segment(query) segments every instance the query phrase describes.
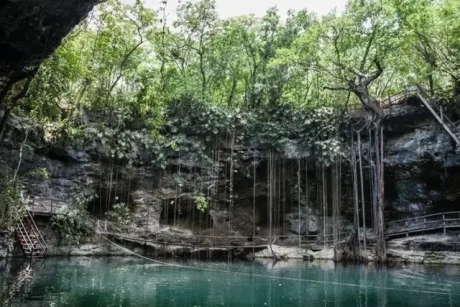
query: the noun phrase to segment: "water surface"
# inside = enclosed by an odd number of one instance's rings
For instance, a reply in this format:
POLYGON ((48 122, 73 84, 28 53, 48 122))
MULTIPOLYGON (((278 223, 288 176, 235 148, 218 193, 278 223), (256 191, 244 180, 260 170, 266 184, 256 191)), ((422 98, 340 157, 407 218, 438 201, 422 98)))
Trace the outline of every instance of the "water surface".
POLYGON ((423 266, 409 266, 378 268, 371 266, 350 266, 336 265, 330 262, 312 262, 294 261, 274 263, 270 261, 264 262, 200 262, 196 261, 170 262, 173 266, 155 264, 149 261, 132 258, 83 258, 61 259, 56 258, 37 261, 31 264, 14 262, 2 263, 0 269, 0 301, 3 306, 204 306, 460 306, 460 267, 444 266, 431 267, 423 266))

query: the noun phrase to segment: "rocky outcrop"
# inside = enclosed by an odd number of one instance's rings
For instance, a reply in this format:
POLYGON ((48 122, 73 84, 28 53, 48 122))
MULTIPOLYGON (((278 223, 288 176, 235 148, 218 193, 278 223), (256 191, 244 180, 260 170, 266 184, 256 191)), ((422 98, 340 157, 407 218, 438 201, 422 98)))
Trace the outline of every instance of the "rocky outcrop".
POLYGON ((12 116, 8 123, 8 128, 0 148, 0 174, 13 174, 19 165, 18 174, 22 180, 24 188, 24 197, 34 201, 36 205, 46 208, 51 205, 50 200, 51 198, 62 205, 70 202, 73 194, 83 188, 88 187, 93 185, 95 177, 95 172, 98 168, 98 165, 89 160, 87 154, 83 151, 79 151, 70 148, 62 149, 49 148, 42 138, 39 127, 36 126, 27 119, 16 116, 12 116), (21 144, 25 137, 25 130, 29 131, 28 143, 23 146, 21 163, 19 163, 21 144), (59 151, 59 156, 55 153, 59 151))
MULTIPOLYGON (((115 202, 126 202, 132 211, 132 225, 140 231, 139 238, 147 240, 164 237, 185 244, 197 235, 215 239, 201 239, 200 244, 209 243, 209 247, 196 252, 201 253, 215 246, 244 245, 251 244, 252 236, 260 237, 258 244, 267 244, 270 222, 274 233, 287 235, 275 244, 296 245, 297 234, 317 234, 321 236, 324 228, 316 191, 318 180, 315 167, 309 167, 308 174, 301 167, 300 172, 301 201, 297 200, 299 175, 298 156, 305 160, 312 158, 297 148, 295 142, 287 142, 285 153, 274 156, 274 163, 284 178, 276 177, 273 189, 268 181, 267 153, 262 150, 239 146, 233 157, 234 182, 230 196, 229 172, 231 167, 231 148, 224 143, 214 155, 216 160, 198 159, 195 153, 182 152, 170 157, 166 170, 159 170, 138 165, 130 169, 110 166, 100 155, 94 147, 77 149, 69 147, 50 146, 42 140, 40 129, 23 118, 12 116, 0 152, 0 169, 2 173, 12 172, 17 168, 20 144, 24 138, 24 127, 27 126, 31 134, 23 150, 23 160, 18 174, 24 179, 25 195, 33 196, 38 203, 49 207, 49 197, 68 205, 74 192, 85 187, 93 188, 98 195, 91 212, 102 218, 115 202), (200 211, 195 204, 196 196, 203 194, 208 202, 206 210, 200 211), (309 200, 305 199, 305 176, 308 176, 309 200), (273 198, 271 204, 277 213, 269 218, 270 194, 273 198), (39 174, 38 170, 45 170, 46 178, 39 174), (225 236, 232 236, 232 241, 226 240, 225 236)), ((459 210, 460 157, 455 153, 455 146, 430 115, 422 108, 411 105, 392 107, 385 120, 385 192, 387 220, 398 219, 409 216, 455 210, 459 210)), ((343 167, 342 186, 342 227, 345 231, 352 218, 350 177, 346 162, 343 167)), ((87 242, 81 249, 83 254, 102 254, 107 251, 98 250, 95 242, 87 242)), ((328 216, 324 221, 328 235, 332 233, 332 221, 328 216)), ((195 254, 190 248, 178 249, 183 254, 195 254)), ((158 251, 165 247, 160 245, 151 248, 158 251)), ((423 244, 412 249, 423 251, 423 244)), ((438 251, 435 246, 431 245, 427 250, 438 251)), ((65 250, 57 250, 56 254, 65 254, 65 250)), ((218 249, 218 253, 224 253, 227 249, 218 249)), ((79 254, 78 249, 67 253, 79 254)), ((370 169, 364 169, 366 178, 370 169)), ((438 252, 455 252, 443 249, 438 252)), ((366 196, 369 190, 368 185, 365 189, 366 196)))
MULTIPOLYGON (((459 211, 460 192, 457 187, 460 179, 460 156, 457 152, 456 144, 429 112, 418 104, 417 99, 413 98, 408 104, 393 107, 387 111, 385 123, 385 198, 387 202, 387 218, 391 220, 420 215, 449 211, 459 211)), ((455 112, 445 112, 454 120, 458 118, 455 112)))
POLYGON ((8 256, 10 252, 10 241, 11 241, 9 236, 5 234, 1 233, 0 234, 0 259, 8 256))
POLYGON ((25 69, 29 67, 36 67, 56 49, 60 45, 62 38, 68 34, 72 29, 76 25, 87 16, 88 12, 98 3, 103 2, 103 0, 65 0, 61 1, 47 0, 5 0, 0 3, 0 82, 23 77, 25 69))
POLYGON ((137 227, 153 232, 160 230, 161 203, 159 198, 155 195, 153 191, 137 190, 131 193, 134 205, 133 219, 137 227))
POLYGON ((460 264, 460 237, 456 236, 436 235, 421 235, 421 236, 398 239, 395 239, 389 242, 388 251, 388 257, 390 262, 401 262, 427 264, 460 264))
POLYGON ((318 216, 308 207, 302 207, 300 211, 298 210, 293 212, 286 215, 286 218, 290 225, 289 229, 292 233, 297 234, 303 235, 307 234, 317 234, 319 231, 318 216))

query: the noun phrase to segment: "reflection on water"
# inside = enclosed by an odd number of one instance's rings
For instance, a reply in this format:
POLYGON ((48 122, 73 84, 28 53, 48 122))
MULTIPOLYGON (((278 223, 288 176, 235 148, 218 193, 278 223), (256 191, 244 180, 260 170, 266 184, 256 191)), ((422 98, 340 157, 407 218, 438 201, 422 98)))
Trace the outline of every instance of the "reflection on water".
POLYGON ((377 268, 372 266, 349 266, 337 265, 331 262, 315 262, 311 263, 299 261, 280 262, 262 261, 252 262, 174 262, 178 264, 194 268, 164 266, 133 258, 73 258, 71 259, 51 259, 36 261, 31 264, 16 262, 0 262, 0 300, 2 306, 200 306, 460 306, 460 268, 444 266, 434 267, 410 266, 377 268))

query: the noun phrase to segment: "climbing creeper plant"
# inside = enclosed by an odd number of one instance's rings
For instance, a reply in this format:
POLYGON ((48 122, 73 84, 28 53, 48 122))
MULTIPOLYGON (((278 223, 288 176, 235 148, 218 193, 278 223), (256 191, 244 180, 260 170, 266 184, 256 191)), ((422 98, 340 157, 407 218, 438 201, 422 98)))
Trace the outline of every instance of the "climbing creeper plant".
POLYGON ((13 233, 15 228, 16 223, 25 216, 26 212, 25 204, 21 198, 21 190, 20 189, 21 185, 20 181, 9 178, 9 176, 4 176, 6 177, 0 179, 0 232, 13 233))

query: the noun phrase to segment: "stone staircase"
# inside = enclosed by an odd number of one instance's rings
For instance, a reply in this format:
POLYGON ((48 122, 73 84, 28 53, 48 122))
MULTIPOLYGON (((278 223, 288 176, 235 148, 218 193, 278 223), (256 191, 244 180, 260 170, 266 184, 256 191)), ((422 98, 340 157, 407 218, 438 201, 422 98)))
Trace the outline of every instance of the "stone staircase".
POLYGON ((21 246, 23 251, 26 258, 35 258, 46 257, 47 251, 47 247, 44 240, 39 231, 30 213, 23 220, 19 220, 16 226, 16 232, 17 238, 21 246))

